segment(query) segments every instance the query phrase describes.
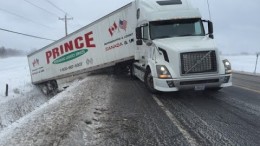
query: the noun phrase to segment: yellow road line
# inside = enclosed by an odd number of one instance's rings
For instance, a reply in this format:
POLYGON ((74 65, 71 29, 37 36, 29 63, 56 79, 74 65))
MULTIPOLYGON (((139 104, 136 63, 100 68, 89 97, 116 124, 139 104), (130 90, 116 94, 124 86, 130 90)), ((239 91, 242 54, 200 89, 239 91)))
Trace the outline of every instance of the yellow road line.
POLYGON ((255 92, 260 94, 260 91, 252 89, 246 87, 235 85, 233 85, 233 86, 247 90, 255 92))

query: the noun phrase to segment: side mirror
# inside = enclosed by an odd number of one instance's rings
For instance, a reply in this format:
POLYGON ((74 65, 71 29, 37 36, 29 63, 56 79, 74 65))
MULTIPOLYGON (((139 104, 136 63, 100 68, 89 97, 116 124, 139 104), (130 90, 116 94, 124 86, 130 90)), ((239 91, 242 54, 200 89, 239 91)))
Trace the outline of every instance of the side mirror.
POLYGON ((139 39, 137 40, 142 39, 142 31, 141 27, 137 27, 136 30, 136 39, 139 39))
POLYGON ((214 38, 213 31, 213 23, 210 21, 208 21, 208 27, 209 37, 213 39, 214 38))
POLYGON ((208 21, 208 24, 209 34, 213 34, 213 23, 210 21, 208 21))

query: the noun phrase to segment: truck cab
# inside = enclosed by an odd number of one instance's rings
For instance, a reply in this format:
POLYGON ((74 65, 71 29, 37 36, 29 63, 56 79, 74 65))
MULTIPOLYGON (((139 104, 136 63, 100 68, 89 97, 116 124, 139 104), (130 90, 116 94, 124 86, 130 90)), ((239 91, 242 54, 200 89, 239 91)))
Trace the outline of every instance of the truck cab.
POLYGON ((135 58, 136 61, 133 65, 132 74, 142 80, 151 92, 161 91, 168 92, 183 90, 206 90, 204 89, 218 90, 232 85, 231 63, 228 60, 221 57, 214 41, 213 28, 212 22, 207 20, 203 20, 198 9, 192 7, 188 0, 154 0, 150 1, 142 0, 136 0, 136 14, 137 18, 136 37, 137 51, 136 49, 135 58))

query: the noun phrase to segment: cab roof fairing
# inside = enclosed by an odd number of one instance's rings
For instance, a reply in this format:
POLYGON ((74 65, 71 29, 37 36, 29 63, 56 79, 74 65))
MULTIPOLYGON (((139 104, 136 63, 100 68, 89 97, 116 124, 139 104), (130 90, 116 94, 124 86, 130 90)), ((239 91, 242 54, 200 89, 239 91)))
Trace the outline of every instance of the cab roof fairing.
POLYGON ((188 0, 181 0, 182 4, 164 5, 160 5, 156 2, 161 1, 166 1, 164 0, 136 0, 137 11, 139 8, 140 10, 140 16, 138 20, 139 22, 150 21, 166 20, 177 19, 197 18, 201 18, 201 13, 200 15, 199 9, 193 7, 188 0))

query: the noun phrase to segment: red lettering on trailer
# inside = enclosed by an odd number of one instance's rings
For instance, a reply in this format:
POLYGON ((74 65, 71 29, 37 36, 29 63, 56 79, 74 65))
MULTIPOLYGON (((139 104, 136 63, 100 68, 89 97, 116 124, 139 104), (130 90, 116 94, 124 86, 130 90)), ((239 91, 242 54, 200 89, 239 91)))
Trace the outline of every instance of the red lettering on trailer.
POLYGON ((80 49, 84 47, 84 44, 85 43, 79 42, 83 40, 83 37, 79 37, 74 40, 74 41, 76 49, 80 49))
POLYGON ((53 59, 54 59, 60 55, 59 50, 59 48, 54 48, 53 50, 52 48, 53 59))
POLYGON ((64 54, 64 50, 63 45, 60 45, 60 49, 61 55, 64 54))
POLYGON ((65 49, 65 52, 69 52, 73 50, 73 42, 72 41, 68 41, 70 42, 66 42, 64 45, 65 49))
POLYGON ((59 44, 61 45, 59 47, 55 47, 52 49, 45 52, 47 64, 49 64, 52 58, 53 59, 54 59, 64 54, 64 53, 71 52, 75 49, 81 49, 85 47, 88 48, 95 48, 96 46, 94 42, 93 33, 92 31, 89 32, 82 36, 77 37, 76 39, 68 41, 63 44, 59 44))
POLYGON ((49 64, 50 63, 50 59, 52 55, 52 52, 51 51, 47 51, 46 54, 47 64, 49 64))
POLYGON ((117 43, 105 48, 106 51, 112 50, 113 49, 118 48, 124 45, 122 44, 124 43, 118 42, 120 43, 117 43))
POLYGON ((89 35, 92 35, 94 33, 92 31, 90 32, 86 34, 85 33, 86 46, 89 47, 96 47, 96 45, 91 43, 94 41, 94 38, 89 35))

